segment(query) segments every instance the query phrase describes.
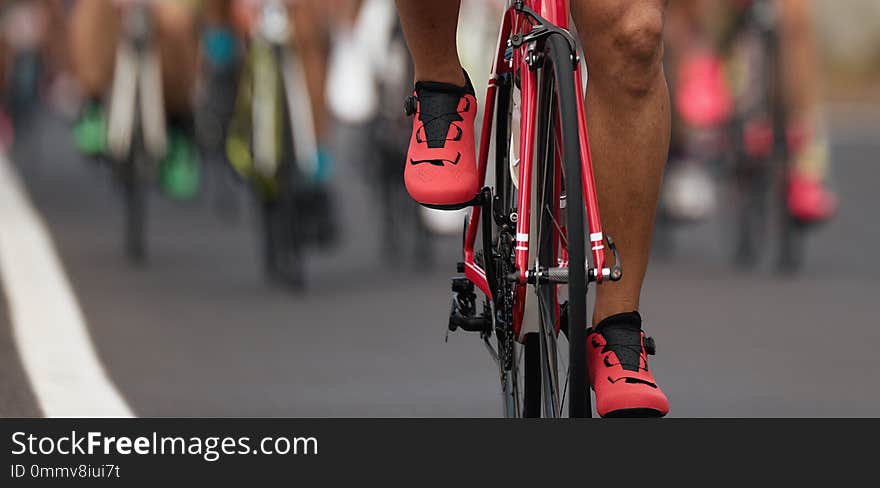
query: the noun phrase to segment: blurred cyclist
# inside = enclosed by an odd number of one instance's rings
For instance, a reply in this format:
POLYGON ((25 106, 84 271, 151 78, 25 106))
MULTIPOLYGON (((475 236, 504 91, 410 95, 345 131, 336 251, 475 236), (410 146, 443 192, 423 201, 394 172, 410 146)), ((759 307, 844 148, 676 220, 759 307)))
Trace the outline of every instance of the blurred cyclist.
MULTIPOLYGON (((194 0, 145 0, 151 5, 162 76, 162 90, 169 123, 168 148, 159 168, 160 185, 169 196, 185 199, 193 197, 198 189, 199 171, 199 155, 193 139, 193 93, 196 80, 198 48, 197 11, 198 2, 194 0)), ((107 123, 101 104, 110 91, 113 80, 117 49, 122 31, 123 9, 140 0, 76 0, 70 18, 70 44, 73 69, 87 102, 74 129, 74 139, 78 148, 87 155, 103 155, 107 148, 107 123)))
POLYGON ((776 0, 780 3, 783 63, 786 100, 790 117, 788 136, 794 159, 793 171, 790 177, 789 209, 796 218, 809 222, 825 220, 832 215, 836 207, 836 199, 824 185, 829 169, 830 148, 824 120, 820 105, 819 72, 813 21, 810 3, 802 0, 776 0))
MULTIPOLYGON (((667 0, 572 0, 571 7, 589 68, 590 82, 586 103, 603 223, 619 243, 628 270, 623 280, 598 287, 596 304, 587 346, 592 384, 596 394, 598 414, 606 416, 636 411, 650 415, 665 415, 669 409, 667 398, 658 387, 647 365, 647 356, 641 341, 640 293, 647 266, 654 216, 663 168, 667 158, 670 130, 669 96, 662 63, 663 49, 662 37, 667 0), (601 348, 594 346, 593 334, 602 335, 606 344, 601 348)), ((472 204, 480 185, 476 168, 474 121, 478 109, 473 87, 459 60, 456 38, 460 1, 396 0, 415 68, 415 90, 413 129, 405 170, 405 184, 411 196, 422 205, 444 209, 457 209, 472 204)))
MULTIPOLYGON (((294 35, 291 40, 295 45, 304 67, 308 94, 311 101, 314 126, 319 146, 318 179, 325 179, 329 168, 327 147, 329 143, 327 112, 325 101, 325 92, 327 65, 327 58, 329 54, 331 23, 333 12, 330 7, 337 5, 338 1, 323 2, 319 0, 287 0, 292 21, 294 35)), ((245 38, 249 37, 254 25, 261 0, 233 0, 225 2, 231 7, 232 19, 240 35, 245 38)))
POLYGON ((0 145, 8 145, 12 138, 12 122, 4 113, 8 110, 16 124, 21 123, 47 88, 54 89, 49 94, 54 95, 55 82, 63 78, 65 63, 63 33, 63 6, 61 0, 8 0, 0 4, 0 98, 2 102, 0 109, 0 145))
MULTIPOLYGON (((802 0, 775 0, 780 18, 778 23, 782 57, 782 82, 788 122, 787 135, 792 161, 787 200, 789 210, 793 217, 805 223, 827 220, 835 211, 836 199, 825 185, 829 169, 829 143, 820 102, 818 60, 810 3, 802 0)), ((739 15, 750 5, 752 0, 679 0, 670 4, 668 41, 672 52, 670 62, 671 66, 679 66, 679 54, 702 44, 716 50, 718 56, 727 55, 720 48, 730 37, 739 15)), ((725 86, 718 86, 713 90, 719 99, 724 97, 725 86)), ((673 156, 681 142, 679 137, 674 137, 673 156)), ((719 78, 715 84, 720 85, 729 82, 719 78)))

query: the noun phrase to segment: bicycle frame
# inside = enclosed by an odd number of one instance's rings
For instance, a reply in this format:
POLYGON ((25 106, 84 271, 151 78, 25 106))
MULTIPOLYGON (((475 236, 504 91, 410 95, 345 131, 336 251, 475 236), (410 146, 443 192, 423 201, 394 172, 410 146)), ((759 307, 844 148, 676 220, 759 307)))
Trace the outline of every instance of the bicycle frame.
MULTIPOLYGON (((251 35, 251 52, 268 53, 274 66, 264 71, 255 67, 253 73, 273 77, 278 69, 281 73, 282 88, 289 115, 297 166, 302 173, 310 178, 317 174, 318 148, 316 132, 313 121, 314 108, 308 97, 299 95, 307 92, 305 71, 296 45, 290 42, 294 37, 294 24, 291 20, 288 2, 284 0, 262 0, 257 6, 256 24, 251 35)), ((261 107, 257 100, 271 100, 271 96, 255 98, 253 119, 255 123, 252 135, 254 143, 255 163, 263 167, 266 174, 271 176, 277 169, 279 156, 276 149, 275 131, 259 127, 257 123, 261 115, 271 113, 276 109, 274 100, 261 107)), ((272 84, 263 80, 254 82, 255 89, 264 89, 272 84)))
MULTIPOLYGON (((519 281, 516 291, 516 306, 513 319, 516 336, 521 340, 529 264, 529 253, 532 183, 536 129, 538 74, 528 63, 529 50, 534 47, 536 41, 526 42, 513 49, 512 57, 506 58, 504 53, 513 46, 510 39, 513 34, 527 34, 533 27, 521 7, 527 7, 548 21, 553 26, 563 29, 568 29, 569 0, 522 0, 509 1, 502 21, 495 58, 488 83, 478 159, 479 179, 485 183, 491 142, 499 76, 505 73, 520 73, 521 100, 519 190, 517 206, 515 258, 519 281)), ((580 154, 582 165, 582 186, 594 267, 592 271, 597 282, 608 276, 605 257, 604 235, 600 220, 588 133, 584 113, 582 76, 580 69, 573 69, 578 107, 580 154)), ((464 275, 494 301, 486 270, 475 262, 475 246, 483 208, 478 204, 473 207, 467 226, 464 247, 464 275)), ((563 164, 557 160, 557 166, 563 164)))
POLYGON ((116 50, 116 58, 108 110, 108 152, 117 162, 128 158, 135 131, 140 131, 151 159, 158 160, 166 153, 166 128, 159 56, 155 43, 154 15, 147 2, 139 1, 131 4, 123 12, 123 35, 116 50))

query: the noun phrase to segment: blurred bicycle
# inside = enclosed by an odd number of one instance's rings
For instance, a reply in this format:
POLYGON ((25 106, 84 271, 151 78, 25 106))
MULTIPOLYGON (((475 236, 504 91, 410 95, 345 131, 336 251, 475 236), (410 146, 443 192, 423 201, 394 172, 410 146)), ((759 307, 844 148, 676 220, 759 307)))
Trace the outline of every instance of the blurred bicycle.
POLYGON ((148 1, 135 1, 127 5, 124 11, 123 33, 117 51, 113 82, 108 107, 107 140, 108 154, 117 164, 115 168, 123 193, 124 209, 124 238, 126 254, 134 263, 142 263, 146 255, 146 232, 147 194, 150 181, 154 178, 158 161, 165 155, 167 149, 166 126, 161 79, 161 70, 155 40, 154 20, 148 1))
MULTIPOLYGON (((413 69, 392 0, 366 0, 362 2, 347 2, 355 11, 351 18, 337 18, 337 28, 327 76, 327 103, 336 120, 348 130, 344 132, 360 147, 354 159, 362 170, 379 205, 381 227, 377 235, 383 260, 389 265, 398 265, 410 258, 417 269, 430 267, 433 257, 432 235, 426 218, 418 206, 410 199, 401 185, 403 170, 399 162, 406 157, 410 121, 400 110, 400 101, 410 93, 413 69), (360 81, 352 85, 352 78, 360 81)), ((456 234, 460 230, 461 220, 458 216, 454 224, 456 234)))
POLYGON ((325 247, 334 242, 336 233, 331 201, 326 184, 321 180, 325 162, 318 145, 313 102, 310 98, 302 54, 293 41, 294 28, 288 3, 283 0, 263 0, 258 3, 253 22, 226 145, 228 158, 240 175, 250 181, 259 204, 262 222, 264 268, 269 277, 298 290, 305 287, 306 266, 304 255, 307 247, 325 247))
POLYGON ((2 41, 7 51, 7 58, 2 61, 8 64, 8 76, 4 79, 5 83, 6 104, 12 118, 18 125, 38 100, 42 75, 45 68, 44 46, 47 35, 48 22, 46 6, 38 0, 17 0, 4 3, 0 8, 0 27, 3 37, 2 41))
POLYGON ((168 0, 78 0, 73 3, 69 22, 71 59, 73 70, 84 96, 84 102, 72 130, 75 145, 82 155, 99 162, 108 161, 122 193, 123 243, 126 255, 132 263, 140 265, 147 261, 147 204, 152 188, 157 185, 165 196, 177 201, 191 201, 198 195, 201 178, 200 152, 194 142, 191 94, 194 86, 197 43, 194 5, 168 0))
POLYGON ((803 264, 805 230, 833 216, 836 201, 825 185, 828 161, 828 146, 816 107, 816 91, 804 87, 816 84, 810 61, 814 54, 806 23, 808 6, 791 0, 684 0, 671 7, 673 21, 669 33, 670 76, 676 111, 673 146, 663 194, 657 239, 667 252, 673 247, 672 229, 681 222, 705 220, 716 215, 716 208, 732 221, 723 237, 733 244, 733 260, 738 269, 757 266, 770 229, 778 236, 777 270, 786 274, 798 270, 803 264))

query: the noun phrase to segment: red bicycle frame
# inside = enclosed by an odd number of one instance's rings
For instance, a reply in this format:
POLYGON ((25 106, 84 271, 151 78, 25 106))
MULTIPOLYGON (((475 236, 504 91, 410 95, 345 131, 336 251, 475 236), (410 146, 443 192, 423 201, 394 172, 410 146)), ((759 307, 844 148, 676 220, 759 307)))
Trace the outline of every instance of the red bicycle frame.
MULTIPOLYGON (((479 180, 485 182, 487 170, 497 93, 497 81, 500 74, 520 72, 521 99, 519 192, 517 206, 515 260, 520 279, 517 288, 513 320, 514 330, 519 338, 523 320, 529 255, 532 173, 534 158, 538 82, 537 73, 526 62, 529 47, 533 43, 524 43, 513 50, 512 57, 505 59, 505 53, 509 48, 509 39, 514 34, 528 34, 532 27, 525 14, 509 3, 503 18, 495 58, 489 79, 485 104, 478 163, 479 180)), ((605 256, 604 235, 600 221, 588 134, 584 116, 583 89, 580 69, 572 69, 572 75, 575 80, 578 114, 583 193, 596 281, 601 283, 605 270, 605 256)), ((464 248, 465 276, 490 298, 494 298, 484 269, 475 263, 475 247, 480 221, 482 206, 476 205, 472 210, 467 226, 464 248)), ((567 30, 569 15, 569 0, 523 0, 523 4, 557 27, 567 30)))

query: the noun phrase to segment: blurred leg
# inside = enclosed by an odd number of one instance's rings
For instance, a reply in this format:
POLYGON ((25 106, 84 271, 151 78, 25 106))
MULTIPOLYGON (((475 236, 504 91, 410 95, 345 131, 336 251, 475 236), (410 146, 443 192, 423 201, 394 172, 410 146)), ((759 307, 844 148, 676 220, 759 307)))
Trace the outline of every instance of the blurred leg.
POLYGON ((232 4, 232 0, 203 0, 203 19, 205 23, 210 26, 220 25, 223 26, 231 26, 234 18, 234 13, 232 4))
POLYGON ((71 13, 69 28, 71 62, 73 71, 79 82, 86 98, 102 98, 109 90, 113 76, 113 69, 120 26, 117 11, 111 0, 78 0, 71 13))
MULTIPOLYGON (((682 57, 694 41, 694 33, 701 25, 707 0, 678 0, 670 3, 667 10, 666 28, 664 33, 665 47, 665 61, 668 72, 669 84, 673 87, 672 94, 674 98, 677 72, 682 57)), ((672 122, 670 156, 671 160, 683 158, 685 149, 685 140, 684 127, 677 112, 672 110, 672 122)))
POLYGON ((814 117, 818 108, 819 84, 814 32, 809 3, 802 0, 779 0, 781 8, 781 51, 784 55, 783 66, 786 99, 791 115, 797 118, 808 119, 814 117))
POLYGON ((783 78, 783 91, 788 112, 788 131, 792 170, 789 176, 787 208, 795 218, 805 222, 822 221, 832 216, 837 206, 836 197, 825 187, 824 182, 828 174, 830 161, 830 147, 820 106, 820 71, 817 65, 817 54, 809 2, 798 0, 779 0, 781 19, 780 29, 783 78))
POLYGON ((326 59, 329 53, 329 46, 328 19, 323 16, 320 0, 297 1, 291 11, 295 30, 295 42, 302 59, 305 71, 307 87, 312 105, 316 134, 319 142, 324 141, 326 134, 326 126, 327 114, 325 102, 326 59))
MULTIPOLYGON (((792 124, 791 129, 801 133, 800 138, 808 139, 794 148, 796 153, 805 147, 808 148, 814 138, 824 138, 819 100, 820 92, 820 71, 818 67, 813 21, 809 3, 801 0, 778 0, 780 5, 781 23, 781 44, 783 77, 785 100, 792 124)), ((800 157, 796 157, 797 171, 818 179, 823 179, 827 171, 827 156, 818 156, 800 157)))
POLYGON ((622 280, 597 287, 597 301, 593 319, 596 323, 611 315, 638 310, 640 293, 647 266, 657 200, 670 137, 670 109, 668 89, 662 64, 663 50, 662 40, 666 0, 574 0, 572 4, 572 12, 580 34, 589 70, 589 86, 586 104, 603 225, 606 232, 613 236, 620 250, 625 272, 622 280))
POLYGON ((5 39, 0 35, 0 110, 5 109, 6 99, 6 94, 8 67, 9 51, 5 39))
POLYGON ((397 6, 406 39, 415 67, 415 81, 432 81, 450 83, 460 86, 464 85, 465 81, 457 50, 456 33, 461 0, 428 1, 420 0, 396 0, 397 6))
POLYGON ((43 0, 44 7, 47 18, 48 33, 45 49, 52 74, 65 73, 69 71, 69 64, 70 60, 65 7, 62 0, 43 0))
POLYGON ((160 55, 162 66, 163 85, 166 107, 170 113, 184 115, 189 114, 192 109, 192 96, 196 79, 196 64, 198 53, 198 39, 195 13, 192 7, 185 3, 174 0, 166 0, 156 5, 156 23, 160 55))
POLYGON ((361 0, 338 0, 331 2, 321 2, 321 5, 328 16, 332 17, 336 24, 342 26, 342 28, 351 28, 356 21, 362 2, 361 0))

